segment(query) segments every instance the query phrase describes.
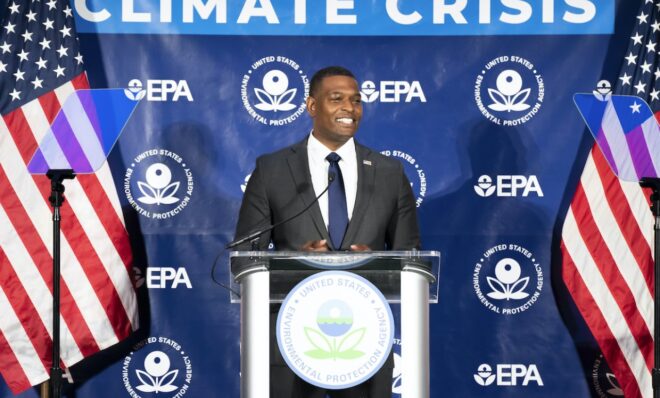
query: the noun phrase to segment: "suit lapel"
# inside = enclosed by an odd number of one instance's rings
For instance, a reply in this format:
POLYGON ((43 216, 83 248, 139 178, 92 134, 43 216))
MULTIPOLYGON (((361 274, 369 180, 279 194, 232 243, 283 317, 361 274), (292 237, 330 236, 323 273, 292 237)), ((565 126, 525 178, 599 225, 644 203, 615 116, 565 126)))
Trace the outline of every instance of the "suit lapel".
POLYGON ((371 157, 371 150, 355 142, 357 158, 358 184, 354 209, 342 245, 342 249, 349 249, 351 244, 357 244, 365 242, 355 242, 354 240, 358 232, 368 205, 374 190, 376 162, 371 157))
MULTIPOLYGON (((307 156, 307 138, 291 147, 291 152, 287 159, 291 175, 298 190, 298 195, 305 207, 314 201, 316 197, 311 179, 309 168, 309 164, 307 156)), ((318 203, 316 203, 307 211, 311 216, 315 226, 318 231, 326 240, 330 240, 318 203)))

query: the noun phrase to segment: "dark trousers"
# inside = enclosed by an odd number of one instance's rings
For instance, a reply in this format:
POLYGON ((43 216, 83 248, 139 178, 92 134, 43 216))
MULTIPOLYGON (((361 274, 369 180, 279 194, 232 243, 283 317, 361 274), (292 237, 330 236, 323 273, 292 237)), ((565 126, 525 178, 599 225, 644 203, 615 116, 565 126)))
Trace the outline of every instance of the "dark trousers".
POLYGON ((392 394, 393 370, 393 353, 391 352, 386 362, 376 374, 363 383, 347 389, 337 390, 324 389, 312 385, 299 378, 288 366, 280 353, 275 335, 275 328, 277 316, 277 311, 273 312, 275 306, 271 306, 270 339, 270 398, 324 398, 328 397, 333 398, 391 398, 392 394))

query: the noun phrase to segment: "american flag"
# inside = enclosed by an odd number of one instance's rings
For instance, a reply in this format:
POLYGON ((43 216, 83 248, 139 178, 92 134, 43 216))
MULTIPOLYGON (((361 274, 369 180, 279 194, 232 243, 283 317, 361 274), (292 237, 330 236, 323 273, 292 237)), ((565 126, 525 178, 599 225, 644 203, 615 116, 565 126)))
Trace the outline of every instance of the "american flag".
MULTIPOLYGON (((73 12, 66 0, 9 0, 0 27, 0 176, 0 372, 14 394, 48 379, 52 351, 52 209, 48 201, 50 182, 45 176, 31 176, 27 170, 27 164, 67 96, 75 90, 89 88, 74 26, 73 12)), ((61 273, 61 355, 64 366, 69 367, 82 359, 123 339, 138 327, 136 296, 129 272, 132 259, 128 236, 111 174, 106 163, 96 174, 80 175, 72 181, 66 181, 65 203, 62 210, 61 273)))
MULTIPOLYGON (((615 375, 626 397, 652 397, 653 339, 653 229, 654 219, 649 209, 649 194, 636 183, 620 181, 611 170, 606 157, 598 147, 594 146, 589 155, 565 220, 562 233, 563 279, 574 300, 615 375)), ((641 5, 619 77, 614 90, 615 94, 639 96, 649 103, 657 120, 660 107, 660 71, 658 55, 660 48, 660 1, 646 0, 641 5)))

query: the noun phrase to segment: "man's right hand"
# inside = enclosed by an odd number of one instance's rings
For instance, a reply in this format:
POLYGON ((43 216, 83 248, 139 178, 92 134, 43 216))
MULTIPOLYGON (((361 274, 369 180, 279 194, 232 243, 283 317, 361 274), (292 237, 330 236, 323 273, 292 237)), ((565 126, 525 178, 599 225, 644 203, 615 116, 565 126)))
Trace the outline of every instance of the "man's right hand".
POLYGON ((327 240, 323 239, 324 240, 318 240, 306 242, 301 249, 301 251, 321 252, 325 252, 330 250, 327 243, 327 240))

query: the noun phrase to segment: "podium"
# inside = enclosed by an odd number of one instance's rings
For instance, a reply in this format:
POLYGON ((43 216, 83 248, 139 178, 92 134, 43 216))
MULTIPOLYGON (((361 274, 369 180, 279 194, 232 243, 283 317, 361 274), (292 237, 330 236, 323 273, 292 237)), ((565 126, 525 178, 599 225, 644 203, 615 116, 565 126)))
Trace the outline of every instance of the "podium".
POLYGON ((429 345, 429 303, 437 303, 440 252, 431 251, 313 252, 240 251, 230 253, 232 292, 241 291, 239 295, 232 293, 231 302, 241 304, 241 382, 240 389, 242 398, 269 398, 270 375, 270 361, 268 357, 270 350, 270 303, 281 303, 292 288, 303 279, 316 273, 331 270, 350 271, 368 280, 381 291, 389 303, 400 303, 401 313, 400 324, 403 398, 417 398, 430 396, 429 345))

